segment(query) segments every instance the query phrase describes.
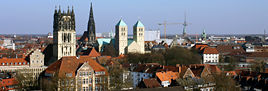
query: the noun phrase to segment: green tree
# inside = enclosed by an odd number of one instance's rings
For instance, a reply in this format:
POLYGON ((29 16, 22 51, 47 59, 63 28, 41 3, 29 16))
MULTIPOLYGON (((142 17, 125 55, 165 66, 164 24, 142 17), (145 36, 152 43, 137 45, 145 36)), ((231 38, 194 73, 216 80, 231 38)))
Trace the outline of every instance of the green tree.
POLYGON ((26 90, 39 89, 38 79, 35 78, 33 74, 35 73, 30 72, 29 69, 20 69, 22 70, 18 70, 14 73, 16 73, 15 75, 15 79, 19 82, 18 84, 19 90, 26 91, 26 90))
POLYGON ((265 67, 266 63, 262 60, 256 60, 256 61, 252 63, 251 68, 251 70, 255 72, 260 72, 258 73, 262 72, 265 72, 265 67))
POLYGON ((191 50, 185 48, 179 47, 172 47, 174 48, 167 49, 164 55, 166 62, 167 65, 185 64, 187 65, 188 64, 197 64, 201 63, 201 55, 199 55, 197 51, 193 49, 191 50))
POLYGON ((113 90, 117 91, 122 89, 123 88, 129 88, 133 86, 131 75, 128 75, 126 79, 124 79, 123 74, 128 71, 119 67, 115 67, 115 66, 109 69, 110 77, 110 86, 111 90, 113 90))
POLYGON ((109 44, 107 45, 105 45, 103 49, 102 55, 110 56, 114 57, 119 56, 116 54, 118 54, 113 46, 114 45, 109 44))
POLYGON ((240 87, 239 86, 238 88, 236 83, 231 77, 227 76, 225 75, 227 74, 222 73, 220 74, 213 74, 214 81, 216 85, 215 86, 216 91, 240 91, 240 87))
POLYGON ((224 60, 224 62, 228 63, 228 65, 224 65, 223 67, 225 71, 231 71, 235 70, 236 66, 239 61, 239 59, 234 57, 226 57, 224 60))

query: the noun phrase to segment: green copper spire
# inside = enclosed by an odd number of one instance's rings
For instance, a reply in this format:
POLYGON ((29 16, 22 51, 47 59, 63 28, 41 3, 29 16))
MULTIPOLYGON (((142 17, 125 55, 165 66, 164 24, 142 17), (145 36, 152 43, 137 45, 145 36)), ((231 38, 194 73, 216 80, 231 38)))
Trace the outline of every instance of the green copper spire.
POLYGON ((115 25, 118 26, 127 26, 127 25, 121 18, 120 21, 115 25))
POLYGON ((135 27, 144 27, 144 26, 139 19, 134 26, 135 27))
POLYGON ((206 36, 205 29, 203 29, 203 32, 201 36, 202 38, 202 40, 206 40, 206 36))

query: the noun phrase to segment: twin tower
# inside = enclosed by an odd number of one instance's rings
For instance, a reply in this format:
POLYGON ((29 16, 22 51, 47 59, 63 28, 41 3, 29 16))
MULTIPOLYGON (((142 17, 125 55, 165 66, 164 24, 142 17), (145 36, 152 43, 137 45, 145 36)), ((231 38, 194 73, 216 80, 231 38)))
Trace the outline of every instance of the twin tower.
MULTIPOLYGON (((70 11, 69 6, 67 11, 61 11, 60 6, 59 9, 55 9, 54 15, 53 32, 53 56, 59 59, 64 56, 76 56, 77 42, 76 38, 75 21, 75 16, 73 8, 70 11)), ((116 50, 117 50, 119 55, 127 53, 144 53, 144 31, 145 29, 143 24, 139 21, 133 26, 133 39, 128 39, 128 28, 125 22, 122 19, 117 23, 116 28, 116 34, 114 46, 116 50)), ((93 16, 93 12, 92 5, 91 3, 90 11, 90 15, 88 25, 88 29, 81 38, 80 41, 85 42, 84 44, 90 44, 92 45, 96 43, 95 24, 93 16)))
POLYGON ((144 45, 144 34, 145 28, 143 24, 139 21, 137 21, 137 22, 133 27, 133 39, 128 39, 128 28, 126 23, 121 19, 116 25, 116 29, 115 42, 115 49, 118 51, 119 55, 129 53, 143 53, 145 52, 144 45))

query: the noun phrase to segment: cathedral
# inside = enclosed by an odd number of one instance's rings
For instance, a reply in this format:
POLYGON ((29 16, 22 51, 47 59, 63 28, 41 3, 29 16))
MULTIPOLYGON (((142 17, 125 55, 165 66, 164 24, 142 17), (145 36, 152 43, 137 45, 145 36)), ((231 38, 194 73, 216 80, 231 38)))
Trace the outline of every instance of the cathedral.
POLYGON ((56 57, 57 60, 64 56, 76 56, 76 38, 75 21, 75 16, 73 8, 72 8, 71 12, 68 6, 68 9, 66 13, 63 9, 63 13, 60 8, 59 6, 59 10, 55 9, 54 15, 53 32, 53 56, 56 57))
POLYGON ((92 47, 96 47, 97 46, 96 37, 95 23, 93 15, 93 13, 92 2, 91 4, 89 18, 87 29, 88 30, 84 32, 83 35, 79 40, 79 45, 92 47))
MULTIPOLYGON (((54 15, 53 34, 53 56, 55 60, 59 60, 61 58, 65 56, 75 56, 80 55, 83 51, 91 49, 95 49, 99 51, 100 45, 102 46, 105 44, 109 44, 107 43, 101 43, 104 39, 98 38, 100 39, 96 39, 96 34, 95 23, 93 15, 93 11, 92 4, 91 2, 89 17, 87 29, 84 33, 82 37, 77 41, 76 39, 75 20, 75 16, 73 8, 70 11, 69 6, 67 12, 63 11, 62 12, 59 6, 59 10, 55 9, 54 15)), ((116 35, 115 38, 109 38, 110 42, 116 50, 118 54, 119 55, 129 53, 145 53, 144 46, 144 34, 145 28, 141 21, 137 21, 135 25, 134 23, 133 30, 133 38, 128 38, 128 27, 126 23, 121 19, 116 25, 115 27, 116 31, 116 35)))
POLYGON ((144 34, 145 28, 143 24, 142 25, 141 21, 137 21, 135 25, 134 23, 133 30, 133 39, 128 38, 128 28, 126 23, 121 19, 119 19, 121 20, 117 23, 115 27, 116 31, 114 46, 118 53, 118 55, 129 53, 143 53, 145 52, 144 45, 144 34))

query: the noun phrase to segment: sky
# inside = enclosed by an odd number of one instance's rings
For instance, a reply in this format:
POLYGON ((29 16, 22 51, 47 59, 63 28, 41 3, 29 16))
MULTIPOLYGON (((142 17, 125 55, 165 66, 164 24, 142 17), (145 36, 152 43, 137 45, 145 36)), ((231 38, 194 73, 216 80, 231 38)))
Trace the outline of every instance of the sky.
MULTIPOLYGON (((74 7, 76 22, 76 28, 77 34, 82 34, 85 30, 86 32, 89 15, 90 2, 93 2, 93 8, 96 27, 96 32, 99 33, 114 31, 116 23, 122 18, 128 26, 129 34, 132 34, 132 28, 138 19, 145 25, 146 30, 155 30, 160 29, 162 35, 164 27, 157 24, 165 21, 169 23, 182 23, 184 20, 184 14, 186 11, 187 17, 187 21, 192 24, 187 27, 187 34, 201 34, 204 28, 207 34, 263 34, 264 29, 268 30, 268 0, 0 0, 0 34, 46 34, 53 31, 53 17, 55 6, 60 5, 62 10, 66 11, 68 6, 73 6, 74 7)), ((167 25, 167 34, 181 34, 183 27, 182 25, 167 25)))

